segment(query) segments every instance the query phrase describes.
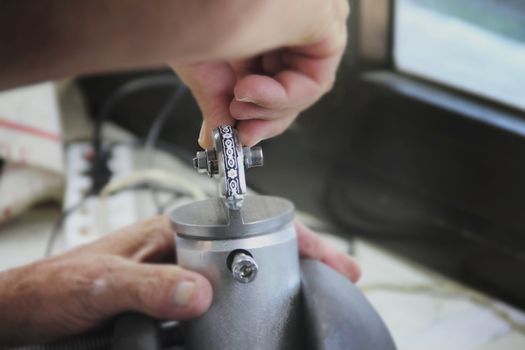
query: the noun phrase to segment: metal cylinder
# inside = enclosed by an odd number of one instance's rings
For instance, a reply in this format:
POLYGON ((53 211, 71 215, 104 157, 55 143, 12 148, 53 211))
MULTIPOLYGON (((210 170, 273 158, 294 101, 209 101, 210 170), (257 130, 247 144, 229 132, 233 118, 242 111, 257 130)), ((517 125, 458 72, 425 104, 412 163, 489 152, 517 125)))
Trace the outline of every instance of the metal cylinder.
POLYGON ((293 224, 293 205, 288 201, 275 197, 247 196, 241 211, 228 211, 220 200, 210 200, 192 203, 175 210, 171 216, 173 225, 177 233, 177 260, 179 265, 203 274, 211 282, 214 294, 212 305, 207 313, 198 318, 184 323, 186 350, 237 350, 254 349, 263 350, 302 349, 300 322, 300 272, 296 236, 293 224))

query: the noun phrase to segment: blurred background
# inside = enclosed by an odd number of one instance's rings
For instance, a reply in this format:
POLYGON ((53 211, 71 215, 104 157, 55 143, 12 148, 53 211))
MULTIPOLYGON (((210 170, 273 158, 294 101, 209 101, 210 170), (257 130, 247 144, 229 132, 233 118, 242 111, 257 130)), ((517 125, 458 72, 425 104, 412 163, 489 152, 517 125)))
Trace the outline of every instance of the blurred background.
MULTIPOLYGON (((359 285, 389 325, 399 349, 525 349, 525 200, 525 3, 521 0, 456 1, 452 0, 352 0, 348 47, 333 91, 302 115, 284 135, 262 142, 266 166, 248 172, 248 184, 253 191, 290 198, 296 204, 300 217, 340 249, 354 253, 363 266, 364 277, 359 285)), ((196 175, 190 167, 202 118, 193 97, 167 69, 79 77, 0 93, 0 153, 4 160, 0 184, 0 209, 4 226, 0 228, 0 269, 15 265, 90 240, 126 224, 196 198, 214 195, 214 183, 196 175), (27 246, 24 254, 13 248, 27 246)))

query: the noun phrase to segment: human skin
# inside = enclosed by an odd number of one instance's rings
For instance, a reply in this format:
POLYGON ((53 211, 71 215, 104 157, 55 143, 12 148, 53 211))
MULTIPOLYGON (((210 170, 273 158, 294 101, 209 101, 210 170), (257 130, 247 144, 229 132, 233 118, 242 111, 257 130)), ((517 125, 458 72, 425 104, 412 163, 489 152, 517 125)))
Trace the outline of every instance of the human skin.
MULTIPOLYGON (((199 141, 202 147, 210 147, 210 130, 221 124, 235 125, 243 144, 251 146, 259 141, 282 133, 298 115, 331 89, 346 42, 346 19, 350 10, 346 0, 108 0, 0 0, 0 90, 41 81, 75 75, 144 67, 172 66, 194 94, 203 114, 203 125, 199 141)), ((173 251, 173 235, 165 218, 156 218, 127 228, 102 240, 48 259, 0 273, 0 344, 44 341, 85 331, 114 315, 127 310, 143 312, 159 318, 185 319, 203 313, 209 306, 212 298, 210 285, 202 276, 174 265, 158 264, 169 258, 173 251)), ((297 224, 300 255, 321 260, 355 281, 359 275, 359 267, 349 256, 332 250, 303 225, 297 224)))
POLYGON ((346 44, 346 19, 349 13, 348 0, 154 0, 93 0, 87 1, 49 0, 0 0, 0 90, 34 82, 79 74, 164 65, 170 64, 191 89, 202 110, 204 122, 199 143, 204 147, 210 147, 210 130, 221 124, 236 124, 242 143, 251 146, 261 140, 280 134, 290 125, 300 112, 314 103, 332 87, 337 69, 346 44))
MULTIPOLYGON (((211 284, 202 276, 174 264, 175 234, 172 230, 167 216, 159 216, 130 226, 96 241, 56 256, 40 260, 22 267, 0 272, 0 347, 47 341, 88 331, 117 314, 127 311, 141 312, 157 318, 182 320, 198 316, 208 309, 213 298, 211 284)), ((354 282, 360 277, 359 266, 350 256, 333 249, 302 224, 296 223, 299 253, 303 257, 316 259, 330 266, 354 282)))

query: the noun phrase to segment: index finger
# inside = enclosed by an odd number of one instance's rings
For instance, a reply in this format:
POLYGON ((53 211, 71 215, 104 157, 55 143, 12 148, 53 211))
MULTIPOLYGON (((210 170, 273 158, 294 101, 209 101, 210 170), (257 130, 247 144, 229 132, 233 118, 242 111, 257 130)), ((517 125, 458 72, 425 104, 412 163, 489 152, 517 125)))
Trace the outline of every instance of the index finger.
POLYGON ((295 226, 297 232, 297 236, 300 256, 303 257, 318 260, 326 264, 345 276, 353 282, 357 282, 360 278, 361 272, 359 265, 350 255, 338 251, 330 246, 311 230, 300 222, 296 221, 295 226))
POLYGON ((118 231, 103 237, 93 242, 74 249, 70 253, 81 254, 98 253, 116 255, 128 258, 140 262, 174 261, 175 241, 175 233, 171 228, 171 224, 168 216, 162 215, 125 227, 118 231))

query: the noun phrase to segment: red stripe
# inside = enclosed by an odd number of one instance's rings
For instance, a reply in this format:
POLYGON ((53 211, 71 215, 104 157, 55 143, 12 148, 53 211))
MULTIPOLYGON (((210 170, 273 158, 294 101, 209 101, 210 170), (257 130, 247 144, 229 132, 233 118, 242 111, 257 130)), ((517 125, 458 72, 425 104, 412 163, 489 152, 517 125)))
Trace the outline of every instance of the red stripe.
POLYGON ((57 143, 61 142, 61 135, 54 133, 41 129, 35 128, 31 126, 23 124, 6 119, 0 117, 0 128, 4 128, 16 131, 23 133, 30 134, 34 136, 46 139, 57 143))

